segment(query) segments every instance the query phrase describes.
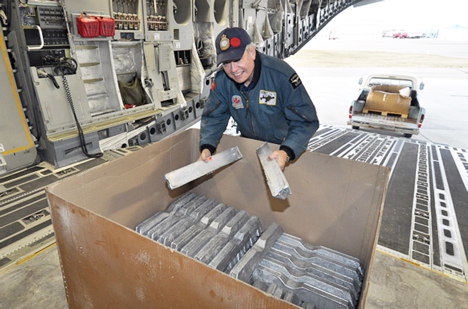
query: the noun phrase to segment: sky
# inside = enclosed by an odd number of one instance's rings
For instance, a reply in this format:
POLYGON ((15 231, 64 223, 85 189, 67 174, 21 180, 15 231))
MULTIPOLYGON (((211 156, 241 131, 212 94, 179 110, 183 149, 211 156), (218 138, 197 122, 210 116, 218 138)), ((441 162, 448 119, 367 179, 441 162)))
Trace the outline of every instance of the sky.
POLYGON ((453 29, 456 25, 459 28, 466 28, 468 34, 468 0, 385 0, 362 6, 348 8, 333 19, 322 32, 322 36, 327 35, 331 32, 335 32, 339 36, 358 33, 362 35, 381 35, 383 30, 427 31, 434 30, 444 31, 448 29, 453 29))
POLYGON ((373 19, 381 24, 389 26, 394 25, 417 27, 444 27, 459 24, 468 26, 468 20, 467 16, 468 8, 468 1, 464 0, 385 0, 371 4, 357 7, 346 10, 366 18, 373 19))

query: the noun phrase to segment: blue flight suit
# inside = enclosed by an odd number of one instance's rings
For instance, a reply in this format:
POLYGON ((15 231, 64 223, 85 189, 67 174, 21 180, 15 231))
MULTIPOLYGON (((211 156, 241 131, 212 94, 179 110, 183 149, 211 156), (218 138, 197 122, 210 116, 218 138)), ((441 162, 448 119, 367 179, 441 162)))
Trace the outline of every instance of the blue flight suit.
POLYGON ((223 70, 218 71, 212 83, 211 91, 204 109, 201 120, 200 143, 200 150, 207 148, 214 153, 231 115, 235 121, 242 136, 263 141, 279 144, 281 149, 287 152, 290 160, 294 160, 304 152, 310 139, 319 127, 319 123, 314 106, 306 90, 296 72, 285 61, 257 52, 253 78, 248 88, 231 80, 223 70))

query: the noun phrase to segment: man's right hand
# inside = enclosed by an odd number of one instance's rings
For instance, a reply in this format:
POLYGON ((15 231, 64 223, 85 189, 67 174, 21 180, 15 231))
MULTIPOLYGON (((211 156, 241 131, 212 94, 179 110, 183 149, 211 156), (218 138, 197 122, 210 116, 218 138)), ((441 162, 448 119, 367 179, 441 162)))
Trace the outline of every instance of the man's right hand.
POLYGON ((205 162, 207 162, 211 160, 212 159, 212 155, 209 149, 206 148, 201 152, 199 160, 201 160, 205 162))
POLYGON ((275 150, 269 155, 268 159, 271 160, 276 160, 278 163, 282 171, 284 171, 286 165, 289 161, 289 158, 287 153, 283 150, 275 150))

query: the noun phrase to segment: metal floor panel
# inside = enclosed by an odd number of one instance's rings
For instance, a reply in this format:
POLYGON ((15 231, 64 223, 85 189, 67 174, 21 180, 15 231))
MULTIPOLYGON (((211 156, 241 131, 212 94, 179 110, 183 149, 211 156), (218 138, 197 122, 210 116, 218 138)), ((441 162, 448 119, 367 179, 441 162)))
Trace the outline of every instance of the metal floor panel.
POLYGON ((409 243, 411 231, 411 222, 412 218, 411 209, 413 198, 417 153, 414 149, 418 149, 416 145, 408 144, 402 150, 389 183, 382 221, 379 242, 383 245, 387 246, 404 254, 408 254, 409 250, 409 243))
POLYGON ((334 128, 332 127, 321 136, 320 130, 311 140, 307 149, 349 159, 391 167, 391 176, 384 209, 379 239, 379 248, 390 253, 408 260, 427 268, 437 270, 463 281, 467 281, 468 266, 466 252, 468 244, 468 151, 444 145, 393 136, 389 136, 357 130, 334 128))
MULTIPOLYGON (((454 156, 454 152, 449 152, 448 150, 444 150, 441 152, 446 172, 447 180, 449 186, 453 192, 458 192, 454 196, 452 193, 452 199, 454 204, 454 208, 455 214, 463 214, 467 212, 468 206, 468 189, 466 181, 462 179, 467 176, 456 172, 463 172, 463 170, 458 169, 462 166, 456 164, 455 159, 458 157, 454 156)), ((458 225, 461 235, 466 237, 462 239, 464 248, 468 250, 468 220, 458 219, 458 225)), ((464 155, 468 157, 468 153, 465 152, 464 155)), ((465 163, 466 168, 468 169, 468 164, 465 163)), ((466 217, 459 217, 461 218, 467 218, 466 217)), ((456 155, 461 153, 456 153, 456 155)))
POLYGON ((0 268, 5 267, 31 253, 40 250, 55 241, 49 209, 44 190, 46 186, 56 181, 78 173, 116 158, 132 153, 141 147, 132 147, 132 149, 127 148, 117 155, 112 151, 106 152, 103 158, 89 160, 58 169, 45 162, 41 162, 37 165, 0 177, 0 268))

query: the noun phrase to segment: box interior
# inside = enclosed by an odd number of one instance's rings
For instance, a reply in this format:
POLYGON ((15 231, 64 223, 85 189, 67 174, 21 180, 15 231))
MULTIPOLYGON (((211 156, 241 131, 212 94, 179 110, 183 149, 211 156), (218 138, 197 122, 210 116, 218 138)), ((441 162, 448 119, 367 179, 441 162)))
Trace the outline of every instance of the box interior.
MULTIPOLYGON (((263 142, 239 137, 223 136, 218 152, 237 145, 243 155, 242 159, 213 173, 172 191, 165 183, 164 174, 196 161, 199 155, 198 146, 199 130, 191 129, 140 150, 130 155, 104 164, 52 185, 47 190, 51 205, 61 260, 63 264, 65 279, 77 285, 71 269, 79 249, 75 228, 91 237, 95 237, 89 229, 103 229, 102 224, 117 229, 107 241, 115 244, 104 252, 102 257, 109 259, 115 250, 123 250, 121 238, 137 240, 151 251, 150 257, 158 257, 159 264, 176 259, 180 268, 183 263, 194 263, 195 272, 219 273, 221 282, 237 281, 190 258, 147 239, 133 231, 136 225, 156 212, 164 210, 173 199, 189 190, 217 200, 237 209, 245 211, 260 218, 264 229, 272 222, 278 223, 286 232, 302 238, 311 244, 325 246, 359 258, 366 270, 361 300, 366 296, 368 274, 377 240, 382 210, 389 174, 388 168, 358 162, 317 153, 306 152, 296 161, 286 167, 285 172, 292 194, 286 201, 272 198, 255 151, 263 142), (92 221, 100 221, 100 226, 92 221)), ((93 251, 96 246, 97 239, 80 239, 80 244, 93 251)), ((170 271, 159 269, 162 274, 168 275, 170 271)), ((82 261, 90 262, 89 257, 84 256, 82 261)), ((101 237, 110 231, 102 231, 101 237)), ((258 293, 264 293, 252 287, 258 293)))

